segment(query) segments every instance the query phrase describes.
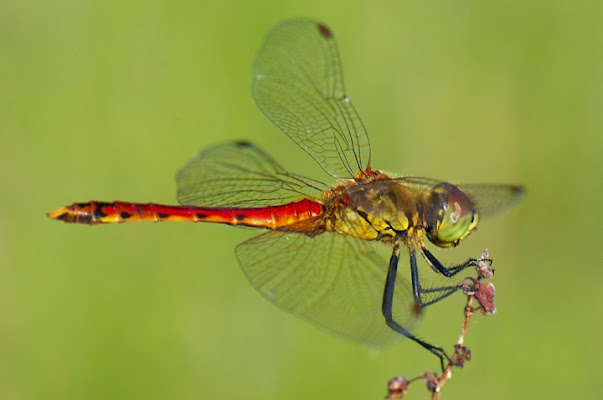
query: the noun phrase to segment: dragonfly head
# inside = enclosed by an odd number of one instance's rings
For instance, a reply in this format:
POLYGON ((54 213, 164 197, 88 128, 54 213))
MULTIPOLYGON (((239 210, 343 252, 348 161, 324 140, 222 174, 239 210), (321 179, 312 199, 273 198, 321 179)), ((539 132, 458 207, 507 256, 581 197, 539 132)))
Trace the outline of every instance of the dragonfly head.
POLYGON ((454 185, 447 183, 439 183, 432 188, 424 205, 424 220, 426 235, 430 241, 440 247, 453 247, 459 244, 463 239, 467 237, 476 226, 478 221, 478 215, 475 211, 472 202, 466 194, 454 185))

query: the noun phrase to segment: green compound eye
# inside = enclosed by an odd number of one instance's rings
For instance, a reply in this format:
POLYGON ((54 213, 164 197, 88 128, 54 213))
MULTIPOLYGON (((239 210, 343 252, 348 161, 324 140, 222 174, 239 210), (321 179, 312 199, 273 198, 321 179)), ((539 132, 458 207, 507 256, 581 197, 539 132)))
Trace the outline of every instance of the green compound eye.
MULTIPOLYGON (((473 219, 473 213, 471 212, 467 213, 463 206, 457 201, 450 201, 450 199, 445 209, 444 216, 437 231, 438 240, 448 243, 457 241, 466 233, 473 219)), ((471 211, 472 207, 469 207, 469 211, 471 211)))
POLYGON ((427 224, 426 232, 430 241, 441 247, 446 247, 455 246, 471 232, 477 224, 477 215, 474 211, 472 202, 462 191, 455 186, 448 183, 441 183, 433 187, 426 204, 425 220, 427 224))

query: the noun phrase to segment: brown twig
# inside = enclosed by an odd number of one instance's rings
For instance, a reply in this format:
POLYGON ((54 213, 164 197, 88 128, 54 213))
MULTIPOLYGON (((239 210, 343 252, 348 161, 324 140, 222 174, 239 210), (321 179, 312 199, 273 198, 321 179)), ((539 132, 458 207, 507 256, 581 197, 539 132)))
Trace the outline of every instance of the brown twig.
POLYGON ((464 344, 468 326, 474 316, 477 309, 481 310, 482 314, 494 313, 496 309, 494 302, 495 287, 489 282, 482 282, 481 279, 485 278, 487 279, 492 277, 493 273, 488 261, 488 251, 486 248, 478 260, 476 268, 478 275, 477 279, 473 278, 465 278, 463 282, 463 293, 467 296, 467 300, 464 310, 464 318, 459 338, 454 346, 454 353, 440 376, 433 372, 427 371, 424 374, 411 379, 407 379, 401 376, 390 379, 388 383, 388 394, 386 398, 391 400, 400 399, 404 397, 410 384, 415 381, 421 380, 425 380, 427 388, 432 394, 431 400, 438 400, 443 386, 452 376, 452 369, 455 367, 463 367, 465 363, 471 359, 471 351, 464 344), (474 300, 479 304, 478 309, 473 306, 474 300))

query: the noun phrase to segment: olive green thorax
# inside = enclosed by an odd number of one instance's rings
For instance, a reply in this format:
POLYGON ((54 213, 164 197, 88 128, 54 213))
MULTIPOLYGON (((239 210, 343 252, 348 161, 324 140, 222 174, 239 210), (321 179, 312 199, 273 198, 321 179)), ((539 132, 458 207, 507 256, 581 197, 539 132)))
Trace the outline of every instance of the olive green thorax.
POLYGON ((439 247, 450 247, 455 246, 468 236, 477 225, 479 218, 473 207, 472 201, 457 187, 448 183, 439 183, 434 186, 414 185, 403 180, 393 179, 384 179, 358 185, 353 185, 343 188, 342 195, 346 200, 337 211, 331 230, 369 240, 402 235, 411 238, 419 227, 424 230, 428 239, 439 247))
POLYGON ((401 233, 408 233, 420 223, 419 212, 414 194, 403 185, 398 184, 393 180, 387 179, 345 188, 345 194, 349 200, 349 205, 342 210, 334 227, 338 233, 347 234, 370 240, 385 236, 395 236, 401 233))

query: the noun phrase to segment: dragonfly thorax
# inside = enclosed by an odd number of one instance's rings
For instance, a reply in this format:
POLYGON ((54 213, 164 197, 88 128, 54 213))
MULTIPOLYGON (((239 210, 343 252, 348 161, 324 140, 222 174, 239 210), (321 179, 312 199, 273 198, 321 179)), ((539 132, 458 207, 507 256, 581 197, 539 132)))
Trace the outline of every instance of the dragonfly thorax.
POLYGON ((413 182, 392 178, 384 178, 370 182, 361 182, 342 188, 340 195, 346 201, 335 201, 340 205, 336 208, 335 220, 331 229, 339 233, 360 237, 367 240, 384 239, 388 237, 401 236, 411 240, 421 229, 430 241, 440 247, 452 247, 457 245, 473 231, 478 221, 478 216, 469 197, 454 185, 447 183, 439 183, 432 186, 418 185, 413 182))
POLYGON ((412 191, 403 185, 398 184, 395 179, 384 179, 368 183, 351 186, 345 189, 345 194, 349 200, 345 213, 344 218, 348 220, 361 220, 363 226, 362 235, 358 235, 354 232, 349 233, 368 239, 374 239, 386 236, 412 235, 417 226, 421 226, 420 203, 412 191))

